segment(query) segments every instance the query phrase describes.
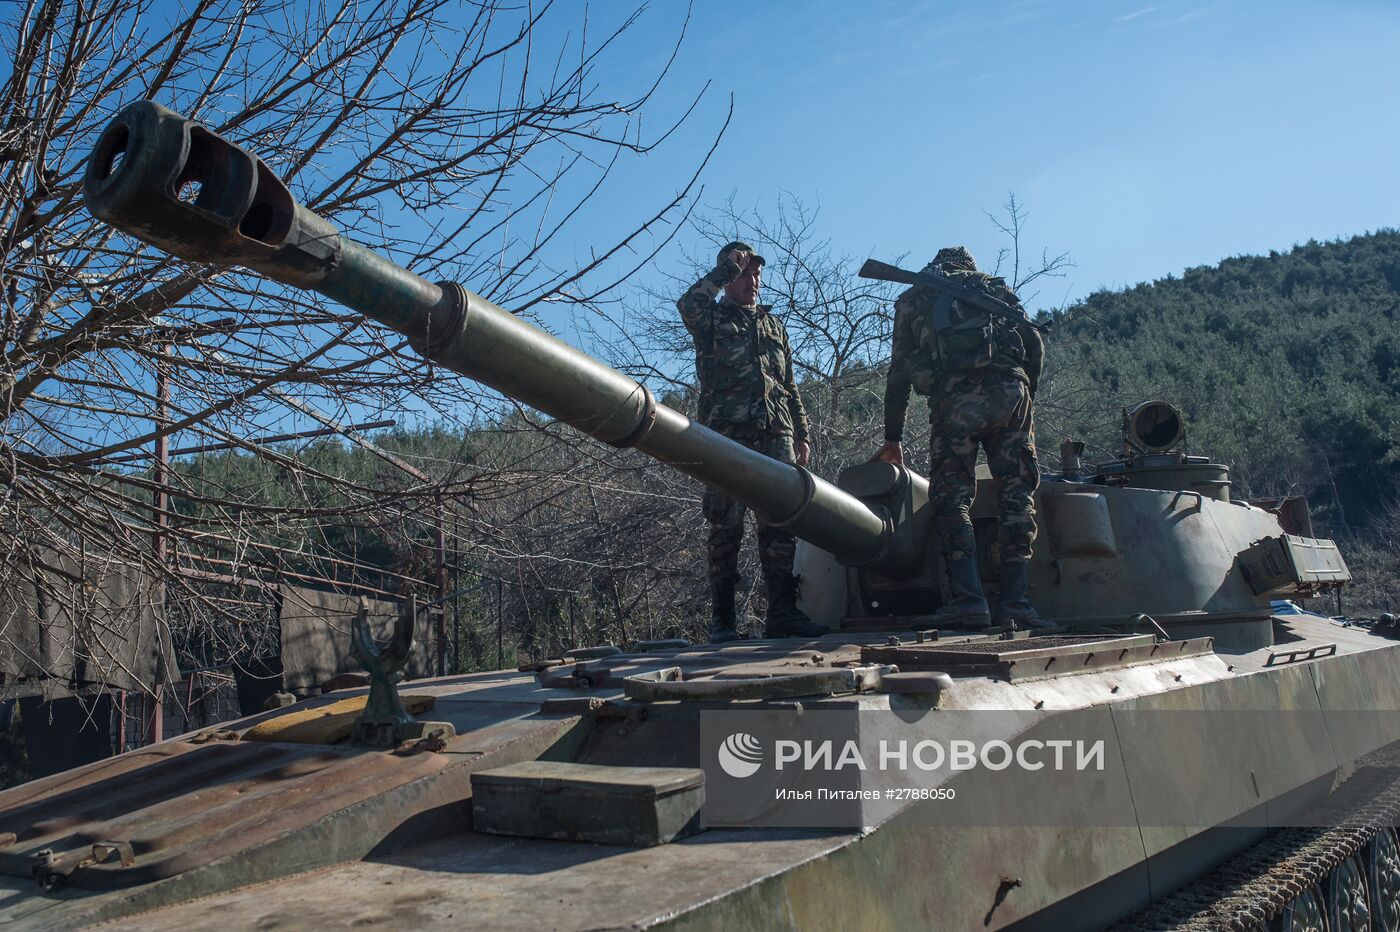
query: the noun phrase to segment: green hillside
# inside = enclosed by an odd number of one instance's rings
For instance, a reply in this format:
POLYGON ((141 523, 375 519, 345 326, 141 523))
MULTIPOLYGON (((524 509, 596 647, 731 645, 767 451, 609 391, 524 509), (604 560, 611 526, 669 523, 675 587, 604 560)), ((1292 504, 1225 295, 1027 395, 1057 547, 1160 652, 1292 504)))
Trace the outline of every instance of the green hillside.
POLYGON ((1389 230, 1331 243, 1310 242, 1285 253, 1236 258, 1119 292, 1100 292, 1061 313, 1049 355, 1053 373, 1043 423, 1110 447, 1115 426, 1102 410, 1156 396, 1178 404, 1188 416, 1190 447, 1234 466, 1238 493, 1253 495, 1307 494, 1321 523, 1332 533, 1373 528, 1392 511, 1400 476, 1400 319, 1400 232, 1389 230))

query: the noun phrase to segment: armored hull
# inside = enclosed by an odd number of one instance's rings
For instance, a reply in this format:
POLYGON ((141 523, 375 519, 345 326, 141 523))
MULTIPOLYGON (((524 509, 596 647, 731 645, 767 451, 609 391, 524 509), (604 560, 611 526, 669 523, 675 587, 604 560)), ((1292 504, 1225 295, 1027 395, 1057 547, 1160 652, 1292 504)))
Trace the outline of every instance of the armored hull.
MULTIPOLYGON (((25 927, 69 927, 106 919, 119 928, 178 928, 215 916, 232 927, 451 926, 467 921, 495 928, 1005 928, 1095 929, 1130 915, 1283 827, 1294 825, 1367 755, 1397 740, 1394 719, 1356 711, 1400 708, 1395 642, 1312 615, 1274 619, 1292 652, 1336 647, 1328 656, 1280 666, 1273 647, 1222 655, 1203 643, 1163 641, 1120 665, 1056 676, 953 673, 934 702, 870 682, 855 689, 782 681, 869 666, 872 656, 974 645, 956 638, 892 647, 887 636, 829 637, 813 642, 773 641, 612 656, 597 684, 542 685, 537 673, 511 671, 415 682, 405 692, 437 697, 430 715, 458 731, 442 749, 401 757, 385 751, 288 742, 236 740, 254 725, 343 700, 342 692, 232 725, 218 737, 186 736, 0 794, 0 820, 18 837, 6 847, 4 915, 25 927), (710 829, 660 845, 550 840, 560 827, 542 804, 526 838, 473 831, 472 776, 539 759, 602 767, 621 775, 656 767, 714 769, 700 754, 700 715, 737 704, 750 709, 790 706, 795 697, 810 713, 830 709, 900 716, 910 735, 936 739, 944 721, 968 710, 1018 711, 994 720, 1040 733, 1091 711, 1104 717, 1110 766, 1099 778, 1009 772, 993 786, 977 771, 950 777, 967 824, 947 824, 934 802, 908 802, 872 825, 848 832, 774 828, 710 829), (77 869, 51 890, 39 890, 28 873, 39 850, 90 857, 93 844, 130 844, 130 864, 118 855, 77 869), (678 668, 688 684, 747 692, 655 701, 628 700, 626 679, 678 668), (1258 719, 1203 719, 1189 715, 1155 714, 1151 735, 1132 727, 1149 712, 1267 710, 1258 719), (1163 824, 1162 812, 1197 812, 1196 825, 1163 824), (1268 735, 1245 731, 1249 721, 1269 722, 1268 735), (1101 817, 1114 807, 1134 820, 1101 817)), ((1082 664, 1084 643, 1040 648, 1031 640, 999 642, 996 655, 1042 669, 1051 658, 1082 664)))

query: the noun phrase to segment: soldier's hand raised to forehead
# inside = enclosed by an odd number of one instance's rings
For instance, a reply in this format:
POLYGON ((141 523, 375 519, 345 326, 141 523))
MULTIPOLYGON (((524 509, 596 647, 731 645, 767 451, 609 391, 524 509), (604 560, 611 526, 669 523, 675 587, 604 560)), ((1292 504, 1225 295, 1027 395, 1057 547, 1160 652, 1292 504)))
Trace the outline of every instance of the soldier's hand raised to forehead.
POLYGON ((741 249, 731 249, 725 254, 724 258, 726 262, 735 264, 740 272, 746 269, 752 257, 752 253, 741 249))

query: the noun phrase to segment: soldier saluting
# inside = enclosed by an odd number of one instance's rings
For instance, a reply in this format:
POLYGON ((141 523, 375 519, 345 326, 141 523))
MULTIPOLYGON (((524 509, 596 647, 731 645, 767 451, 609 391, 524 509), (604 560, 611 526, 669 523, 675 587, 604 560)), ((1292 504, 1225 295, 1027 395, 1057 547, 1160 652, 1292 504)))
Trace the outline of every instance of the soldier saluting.
POLYGON ((1033 400, 1043 364, 1043 341, 1005 280, 978 271, 972 256, 963 246, 941 248, 925 271, 940 274, 953 288, 916 284, 896 300, 892 355, 885 395, 885 442, 874 458, 902 465, 902 433, 910 389, 928 396, 930 408, 930 494, 936 530, 947 570, 950 596, 935 615, 935 624, 981 628, 993 623, 979 577, 975 538, 969 512, 976 489, 975 470, 979 446, 985 449, 991 474, 1000 481, 999 508, 1000 599, 995 618, 996 623, 1034 629, 1051 626, 1036 613, 1028 598, 1029 561, 1036 533, 1033 494, 1040 480, 1034 444, 1033 400))
MULTIPOLYGON (((700 390, 697 415, 703 424, 749 448, 790 464, 805 465, 809 455, 807 416, 794 379, 791 353, 784 325, 768 306, 757 304, 765 260, 748 243, 731 242, 720 251, 716 267, 695 283, 677 303, 683 320, 694 341, 700 390)), ((709 526, 708 561, 712 603, 711 637, 716 643, 738 639, 735 602, 739 552, 743 537, 745 506, 725 493, 707 487, 702 505, 709 526)), ((758 548, 767 591, 766 632, 768 636, 820 636, 827 629, 814 623, 796 607, 796 580, 793 574, 795 541, 792 535, 758 520, 758 548)))

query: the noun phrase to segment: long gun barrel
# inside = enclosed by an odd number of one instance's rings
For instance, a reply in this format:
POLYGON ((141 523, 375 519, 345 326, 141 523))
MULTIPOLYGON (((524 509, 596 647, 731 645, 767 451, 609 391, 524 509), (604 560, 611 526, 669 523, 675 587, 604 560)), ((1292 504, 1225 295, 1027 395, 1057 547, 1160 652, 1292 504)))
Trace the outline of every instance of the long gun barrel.
POLYGON ((808 471, 756 453, 658 403, 646 387, 455 283, 431 283, 342 235, 336 227, 299 203, 262 160, 185 117, 147 100, 126 106, 105 129, 89 161, 85 181, 86 206, 99 218, 171 254, 196 262, 244 266, 278 282, 319 292, 404 334, 421 354, 616 447, 633 447, 737 498, 781 526, 850 565, 878 564, 889 554, 893 535, 889 518, 808 471))
POLYGON ((1026 325, 1043 332, 1049 329, 1049 325, 1031 322, 1019 309, 979 290, 964 285, 947 276, 931 271, 911 271, 869 258, 858 272, 859 277, 928 287, 1020 325, 1026 325))

